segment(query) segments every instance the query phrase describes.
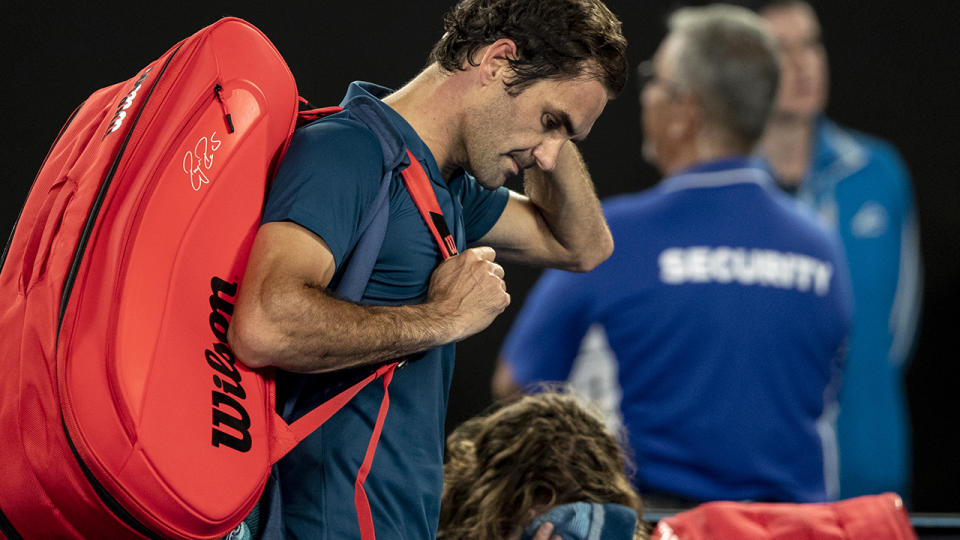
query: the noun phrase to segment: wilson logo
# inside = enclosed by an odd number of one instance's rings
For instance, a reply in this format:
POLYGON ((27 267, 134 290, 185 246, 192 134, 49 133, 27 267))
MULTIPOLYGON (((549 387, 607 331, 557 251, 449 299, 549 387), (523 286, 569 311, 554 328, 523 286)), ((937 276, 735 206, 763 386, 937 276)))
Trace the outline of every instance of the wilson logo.
POLYGON ((218 277, 213 277, 211 281, 212 294, 209 298, 210 308, 209 325, 216 342, 204 352, 208 365, 216 372, 213 376, 213 383, 216 388, 212 390, 212 445, 216 447, 225 446, 240 452, 248 452, 253 444, 250 432, 250 418, 242 403, 246 398, 246 393, 241 384, 241 374, 235 365, 236 360, 227 342, 227 333, 229 326, 228 317, 232 316, 234 304, 226 298, 235 298, 238 286, 236 282, 228 283, 218 277))
POLYGON ((123 99, 118 106, 115 114, 112 119, 109 127, 104 136, 104 138, 111 133, 119 129, 127 115, 127 110, 132 106, 133 102, 137 95, 139 90, 153 68, 148 68, 136 81, 133 88, 123 99))

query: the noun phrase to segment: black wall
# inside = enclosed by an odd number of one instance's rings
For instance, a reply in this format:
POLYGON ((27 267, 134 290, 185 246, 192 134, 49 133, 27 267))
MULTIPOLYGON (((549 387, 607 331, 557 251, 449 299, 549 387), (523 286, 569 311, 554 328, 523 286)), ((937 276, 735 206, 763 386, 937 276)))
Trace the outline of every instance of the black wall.
MULTIPOLYGON (((185 9, 157 2, 110 4, 74 2, 56 7, 18 0, 5 3, 2 38, 4 131, 0 154, 3 182, 0 188, 0 235, 5 239, 47 150, 69 113, 95 89, 129 78, 175 42, 222 16, 233 15, 251 20, 273 40, 298 79, 301 94, 317 104, 336 104, 349 80, 366 79, 396 88, 419 70, 432 43, 440 36, 440 15, 451 1, 383 2, 278 2, 204 1, 185 9)), ((913 174, 921 222, 927 286, 919 345, 907 379, 915 434, 914 511, 960 511, 960 447, 952 433, 960 426, 960 405, 955 388, 960 384, 960 355, 952 339, 960 297, 956 278, 960 276, 960 199, 956 96, 960 49, 955 28, 960 4, 951 2, 831 2, 820 5, 833 82, 829 114, 842 123, 887 138, 901 150, 913 174)), ((619 99, 611 103, 582 148, 602 197, 654 185, 658 175, 641 160, 636 88, 632 81, 619 99)), ((448 429, 489 405, 488 382, 500 342, 539 271, 509 265, 506 278, 514 303, 488 330, 460 344, 457 370, 451 395, 448 429)), ((662 35, 667 3, 609 0, 608 5, 623 19, 632 65, 651 56, 662 35)))

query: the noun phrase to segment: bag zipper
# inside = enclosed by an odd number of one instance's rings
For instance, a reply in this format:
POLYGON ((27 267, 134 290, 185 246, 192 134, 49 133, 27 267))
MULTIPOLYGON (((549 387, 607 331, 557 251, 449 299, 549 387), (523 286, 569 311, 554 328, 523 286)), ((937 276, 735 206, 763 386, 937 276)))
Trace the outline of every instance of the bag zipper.
POLYGON ((9 540, 23 540, 23 537, 18 533, 9 520, 3 513, 2 509, 0 509, 0 534, 4 535, 9 540))
POLYGON ((126 148, 144 110, 170 63, 180 49, 179 45, 164 64, 149 92, 145 97, 143 103, 134 119, 122 144, 102 183, 87 219, 65 282, 58 314, 57 333, 58 339, 65 310, 88 242, 101 207, 126 148))
MULTIPOLYGON (((161 69, 138 111, 119 150, 102 183, 87 219, 65 282, 58 314, 57 327, 57 348, 59 345, 59 337, 65 311, 87 244, 107 192, 128 144, 143 112, 171 62, 180 50, 181 45, 171 53, 161 69)), ((105 506, 126 525, 151 540, 163 540, 161 536, 152 531, 128 512, 107 490, 95 476, 83 460, 73 442, 63 414, 61 414, 61 422, 63 431, 71 451, 87 480, 105 506)))
POLYGON ((163 538, 151 530, 128 512, 106 489, 96 478, 92 472, 83 461, 78 452, 69 434, 69 431, 63 419, 61 418, 62 425, 68 444, 82 471, 85 477, 98 496, 104 504, 111 512, 128 526, 136 531, 140 534, 152 540, 164 540, 163 538))
MULTIPOLYGON (((133 243, 131 231, 141 225, 145 201, 149 200, 163 176, 163 170, 158 167, 150 176, 136 195, 137 199, 133 205, 134 210, 131 214, 138 217, 126 225, 124 233, 125 241, 120 252, 120 257, 117 267, 124 270, 124 275, 117 276, 116 287, 125 279, 126 267, 126 260, 133 248, 133 243)), ((171 142, 157 163, 168 163, 182 147, 190 128, 207 108, 213 98, 208 93, 204 92, 201 98, 191 105, 189 112, 173 137, 169 139, 171 142)), ((120 422, 131 440, 136 438, 134 431, 134 422, 125 408, 117 411, 120 416, 120 422)), ((110 331, 115 333, 118 323, 119 315, 117 311, 112 311, 108 323, 110 331)), ((109 374, 109 386, 115 398, 120 393, 117 389, 116 378, 109 374)), ((217 82, 216 87, 221 87, 217 82)))

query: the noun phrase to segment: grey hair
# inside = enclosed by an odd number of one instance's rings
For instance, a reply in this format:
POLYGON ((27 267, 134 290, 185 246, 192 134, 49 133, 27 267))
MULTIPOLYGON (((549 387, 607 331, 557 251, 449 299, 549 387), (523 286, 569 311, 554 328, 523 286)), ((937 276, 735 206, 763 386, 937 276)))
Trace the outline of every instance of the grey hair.
POLYGON ((733 142, 749 152, 763 133, 776 96, 780 71, 777 46, 774 37, 766 31, 760 18, 748 9, 732 5, 714 4, 703 7, 683 8, 673 13, 668 20, 668 29, 682 39, 675 60, 675 80, 682 90, 692 93, 701 100, 708 124, 734 137, 733 142))

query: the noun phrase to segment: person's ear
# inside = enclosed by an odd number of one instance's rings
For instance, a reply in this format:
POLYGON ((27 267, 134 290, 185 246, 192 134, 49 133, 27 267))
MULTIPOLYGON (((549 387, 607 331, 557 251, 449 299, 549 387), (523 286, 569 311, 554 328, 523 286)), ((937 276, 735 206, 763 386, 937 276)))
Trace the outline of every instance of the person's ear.
POLYGON ((485 48, 480 59, 478 67, 481 76, 480 80, 485 85, 495 82, 500 82, 509 77, 512 71, 509 61, 517 58, 517 47, 513 40, 505 38, 501 38, 485 48))
POLYGON ((667 128, 669 135, 675 139, 680 139, 697 133, 703 120, 702 115, 702 108, 695 96, 688 94, 682 94, 675 97, 671 105, 672 109, 671 120, 667 128))

